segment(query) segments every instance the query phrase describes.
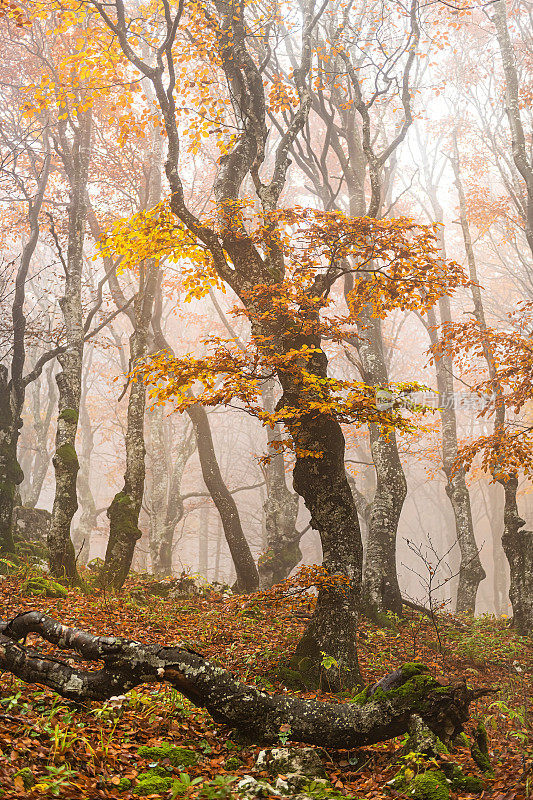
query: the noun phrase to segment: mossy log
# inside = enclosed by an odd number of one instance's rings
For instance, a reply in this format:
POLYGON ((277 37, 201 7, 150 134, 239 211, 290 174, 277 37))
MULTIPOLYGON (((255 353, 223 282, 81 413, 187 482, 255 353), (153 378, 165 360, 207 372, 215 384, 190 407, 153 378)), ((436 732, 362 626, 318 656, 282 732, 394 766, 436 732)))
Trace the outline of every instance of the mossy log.
POLYGON ((78 701, 103 700, 128 691, 140 684, 148 682, 168 682, 197 706, 206 708, 216 722, 235 728, 257 742, 277 742, 281 728, 287 737, 295 741, 335 748, 355 748, 390 739, 407 732, 412 714, 417 713, 438 737, 446 742, 460 733, 466 720, 470 703, 490 690, 469 688, 464 682, 441 686, 422 664, 408 664, 365 690, 350 703, 336 703, 307 700, 282 694, 270 695, 238 681, 231 673, 183 645, 168 646, 148 645, 118 637, 96 636, 81 630, 68 627, 37 611, 21 613, 8 622, 0 622, 0 669, 11 673, 29 683, 44 684, 64 697, 78 701), (20 643, 30 633, 35 633, 61 649, 76 651, 85 661, 102 661, 104 666, 96 671, 84 671, 41 655, 20 643))

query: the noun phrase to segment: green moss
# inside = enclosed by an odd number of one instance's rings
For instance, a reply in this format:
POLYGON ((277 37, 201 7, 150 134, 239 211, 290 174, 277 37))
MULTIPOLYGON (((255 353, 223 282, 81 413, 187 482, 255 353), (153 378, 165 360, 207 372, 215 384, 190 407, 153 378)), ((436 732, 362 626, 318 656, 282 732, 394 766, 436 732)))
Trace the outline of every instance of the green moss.
POLYGON ((143 758, 149 759, 152 761, 161 761, 168 760, 173 766, 180 767, 190 766, 196 764, 198 760, 198 755, 190 748, 174 746, 167 743, 164 743, 158 746, 143 746, 138 749, 138 755, 143 758))
POLYGON ((442 762, 442 770, 450 782, 450 786, 453 791, 458 792, 478 793, 482 791, 484 787, 484 781, 479 777, 471 775, 465 775, 462 769, 459 765, 452 762, 442 762))
POLYGON ((407 679, 413 678, 417 675, 425 674, 429 673, 429 668, 424 664, 416 662, 407 662, 401 666, 402 676, 407 679))
POLYGON ((152 773, 147 779, 140 782, 138 784, 133 790, 133 794, 143 797, 151 795, 163 794, 169 791, 172 787, 174 781, 172 777, 161 777, 152 773))
POLYGON ((231 757, 227 759, 224 764, 225 771, 231 771, 238 770, 243 764, 242 760, 236 757, 231 757))
POLYGON ((68 422, 77 423, 79 415, 76 409, 69 408, 65 408, 59 415, 59 420, 64 420, 68 422))
POLYGON ((108 511, 108 515, 112 527, 120 534, 137 539, 140 537, 141 533, 138 528, 138 511, 132 497, 123 491, 116 494, 108 511))
POLYGON ((479 793, 483 791, 484 786, 484 782, 480 777, 471 775, 464 775, 452 781, 451 787, 455 791, 463 791, 469 793, 479 793))
POLYGON ((26 579, 21 586, 21 595, 59 598, 68 596, 67 589, 56 581, 47 579, 42 576, 33 576, 26 579))
POLYGON ((16 448, 13 447, 13 444, 8 441, 0 444, 0 460, 2 461, 6 483, 0 484, 5 490, 11 494, 11 484, 18 486, 24 479, 24 473, 18 462, 16 455, 16 448))
POLYGON ((151 767, 148 771, 141 773, 137 775, 137 780, 140 782, 144 782, 152 779, 154 776, 166 778, 170 776, 168 770, 161 766, 151 767))
POLYGON ((122 778, 121 778, 117 786, 117 790, 120 791, 125 791, 131 788, 132 783, 130 779, 124 777, 122 778))
POLYGON ((494 774, 490 759, 488 748, 488 737, 486 729, 483 723, 479 723, 474 732, 474 738, 470 746, 472 758, 481 771, 488 776, 493 776, 494 774))
POLYGON ((79 464, 75 448, 70 444, 63 444, 56 450, 55 457, 57 459, 67 467, 79 469, 79 464))
POLYGON ((368 697, 369 693, 370 686, 366 686, 363 690, 357 693, 350 698, 350 702, 359 705, 363 705, 372 699, 368 697))
POLYGON ((30 788, 34 785, 36 781, 33 773, 30 768, 27 767, 22 769, 15 773, 14 777, 21 777, 22 779, 23 785, 26 790, 30 788))
POLYGON ((379 689, 373 694, 372 699, 393 701, 396 700, 407 702, 414 702, 419 700, 421 704, 419 707, 422 712, 425 698, 430 691, 438 691, 438 686, 434 678, 428 674, 418 674, 401 685, 386 691, 379 689))
POLYGON ((11 482, 0 482, 0 494, 6 497, 6 498, 13 499, 15 494, 16 488, 15 483, 11 482))
POLYGON ((448 800, 450 793, 449 787, 445 774, 440 770, 435 769, 426 771, 415 776, 409 784, 409 794, 416 800, 448 800))
POLYGON ((470 746, 470 742, 465 732, 463 731, 455 738, 454 743, 455 746, 460 746, 469 748, 470 746))

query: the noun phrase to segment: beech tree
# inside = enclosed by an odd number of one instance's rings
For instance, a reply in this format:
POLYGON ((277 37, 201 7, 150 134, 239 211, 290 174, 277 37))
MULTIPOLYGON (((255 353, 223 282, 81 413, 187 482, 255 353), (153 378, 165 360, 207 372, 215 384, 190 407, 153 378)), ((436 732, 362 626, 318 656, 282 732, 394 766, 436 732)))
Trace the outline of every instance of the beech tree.
MULTIPOLYGON (((170 6, 165 6, 165 34, 153 55, 154 65, 137 54, 130 40, 141 21, 127 18, 124 4, 120 0, 112 8, 96 3, 95 7, 133 66, 153 84, 168 139, 167 176, 171 191, 169 207, 174 223, 157 210, 154 232, 176 229, 177 247, 187 247, 190 255, 199 258, 208 282, 225 281, 241 300, 248 318, 259 357, 273 365, 283 391, 279 407, 295 448, 294 487, 304 500, 322 540, 325 567, 333 581, 321 591, 313 618, 296 651, 295 660, 319 669, 324 651, 336 659, 344 685, 351 685, 358 677, 355 643, 357 604, 360 593, 362 554, 358 516, 344 468, 344 439, 337 414, 332 412, 326 354, 320 345, 320 312, 336 279, 350 272, 365 277, 371 251, 376 256, 375 281, 360 280, 353 285, 363 301, 378 284, 377 310, 387 302, 389 286, 394 296, 405 272, 410 273, 425 259, 424 280, 431 274, 435 282, 426 295, 448 291, 459 276, 433 257, 430 231, 418 233, 407 223, 350 222, 337 215, 309 215, 276 211, 289 164, 289 150, 305 124, 311 103, 307 83, 312 64, 312 34, 323 9, 307 5, 300 28, 299 67, 293 72, 293 84, 298 100, 293 115, 277 143, 270 179, 261 173, 266 151, 267 123, 265 90, 259 62, 248 46, 246 9, 238 4, 210 8, 208 15, 191 8, 186 25, 201 29, 196 57, 201 65, 208 56, 203 48, 208 35, 216 61, 213 65, 226 78, 239 135, 225 147, 213 185, 216 219, 212 224, 197 217, 187 205, 180 169, 180 142, 175 95, 176 63, 191 50, 190 36, 181 39, 182 8, 173 16, 170 6), (262 208, 256 233, 247 224, 247 204, 239 197, 246 177, 251 179, 262 208), (285 245, 283 226, 287 224, 300 227, 299 237, 315 250, 309 265, 285 245), (288 269, 301 270, 304 292, 288 283, 288 269), (275 295, 281 296, 282 307, 272 315, 269 310, 275 295), (298 325, 291 321, 291 303, 298 307, 298 325), (347 267, 344 259, 354 258, 354 267, 347 267)), ((177 385, 189 386, 197 377, 192 369, 185 377, 183 361, 174 358, 160 370, 156 363, 155 380, 178 374, 177 385)), ((415 289, 399 302, 423 304, 417 287, 421 278, 412 278, 415 289)), ((176 381, 171 382, 162 398, 176 390, 176 381)), ((264 29, 264 47, 268 45, 270 30, 264 29)), ((197 403, 189 398, 182 407, 197 403)))

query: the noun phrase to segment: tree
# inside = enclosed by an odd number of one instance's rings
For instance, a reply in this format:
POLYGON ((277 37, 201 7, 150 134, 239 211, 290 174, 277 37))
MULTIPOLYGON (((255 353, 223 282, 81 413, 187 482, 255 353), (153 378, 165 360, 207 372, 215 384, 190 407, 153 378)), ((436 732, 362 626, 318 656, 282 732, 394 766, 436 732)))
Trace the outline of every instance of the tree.
MULTIPOLYGON (((293 151, 297 163, 311 183, 311 190, 326 210, 337 209, 354 216, 378 217, 387 213, 384 207, 391 190, 394 158, 413 121, 412 102, 412 75, 417 59, 420 35, 418 2, 412 2, 406 9, 393 2, 386 12, 394 20, 395 42, 390 42, 390 30, 381 26, 378 18, 381 12, 362 2, 346 15, 341 4, 320 21, 317 34, 318 66, 311 94, 312 122, 303 131, 303 140, 294 142, 293 151), (329 43, 334 43, 333 54, 329 53, 329 43), (387 116, 390 106, 396 109, 387 116)), ((363 583, 365 613, 377 613, 389 610, 401 615, 402 601, 396 569, 396 535, 407 488, 394 431, 383 431, 379 425, 369 425, 371 455, 376 471, 376 487, 367 511, 368 528, 363 583)), ((379 312, 370 305, 364 308, 351 308, 358 322, 346 339, 347 346, 356 350, 358 370, 364 383, 386 389, 390 383, 383 339, 383 321, 379 312)), ((348 271, 344 278, 346 303, 353 303, 353 275, 348 271)))
MULTIPOLYGON (((453 510, 456 536, 461 556, 456 604, 456 613, 474 616, 476 607, 476 598, 480 582, 486 577, 481 563, 475 537, 470 497, 464 469, 457 467, 458 442, 456 405, 454 387, 453 361, 446 353, 434 358, 438 394, 441 401, 439 410, 442 430, 442 466, 446 479, 446 492, 453 510)), ((440 224, 439 235, 442 252, 446 256, 446 244, 444 228, 444 211, 438 195, 436 175, 445 168, 439 164, 435 154, 431 165, 426 148, 428 143, 418 138, 418 143, 421 153, 424 188, 434 220, 440 224)), ((434 352, 438 342, 438 327, 437 308, 429 310, 425 320, 421 316, 434 352)), ((446 324, 452 322, 452 313, 449 298, 444 296, 439 299, 438 314, 441 323, 446 324)))
POLYGON ((70 199, 68 213, 68 241, 66 259, 61 255, 65 275, 64 294, 60 302, 65 328, 66 348, 57 356, 61 369, 56 376, 58 391, 58 415, 55 448, 53 459, 56 479, 56 488, 48 539, 50 571, 55 577, 67 579, 70 583, 80 583, 75 554, 70 535, 71 522, 78 507, 76 483, 79 467, 75 444, 80 408, 84 338, 82 298, 83 245, 85 233, 85 197, 88 183, 91 146, 92 116, 91 110, 78 112, 77 123, 73 124, 72 139, 68 137, 66 124, 60 120, 58 147, 70 188, 70 199))
POLYGON ((464 682, 443 686, 430 676, 428 668, 420 664, 407 664, 364 690, 355 703, 328 703, 291 697, 285 694, 271 695, 239 682, 227 671, 186 647, 178 646, 145 645, 116 637, 100 637, 61 624, 39 612, 28 612, 0 624, 0 667, 28 682, 37 680, 65 697, 75 701, 100 700, 125 692, 146 681, 157 682, 167 681, 197 706, 205 707, 217 722, 241 730, 256 742, 278 743, 280 731, 287 731, 287 739, 334 748, 355 748, 397 737, 407 731, 413 714, 419 715, 427 726, 447 745, 461 733, 472 701, 489 693, 487 689, 470 689, 464 682), (45 640, 59 646, 72 648, 86 660, 103 662, 104 666, 96 671, 83 671, 36 654, 19 643, 29 633, 39 633, 45 640))
POLYGON ((463 363, 473 357, 486 361, 488 375, 473 386, 473 391, 493 397, 493 404, 488 404, 483 414, 493 413, 493 433, 481 437, 462 447, 458 455, 458 465, 464 464, 468 468, 479 453, 482 467, 503 486, 505 495, 502 544, 510 565, 511 581, 509 594, 513 608, 513 619, 517 632, 522 635, 531 635, 533 631, 533 533, 522 529, 526 523, 518 514, 517 499, 518 473, 523 470, 527 476, 532 475, 532 426, 518 416, 531 396, 531 385, 533 356, 529 334, 532 318, 532 305, 524 304, 514 319, 516 330, 500 330, 487 326, 483 315, 465 323, 450 323, 444 327, 442 340, 437 351, 455 354, 463 363))
MULTIPOLYGON (((351 223, 338 215, 289 214, 276 211, 287 173, 289 150, 307 120, 310 101, 306 80, 312 65, 312 32, 323 9, 306 6, 300 31, 299 66, 293 73, 293 85, 298 99, 293 115, 277 144, 272 175, 268 181, 259 171, 265 161, 267 128, 265 89, 259 63, 249 49, 247 10, 238 3, 209 9, 207 16, 188 9, 187 25, 199 33, 191 46, 190 34, 183 38, 183 9, 173 17, 170 6, 165 5, 165 34, 154 54, 155 66, 138 56, 131 38, 140 23, 128 20, 121 0, 112 6, 94 5, 133 66, 153 84, 168 139, 167 176, 171 191, 169 208, 175 220, 165 228, 159 208, 156 229, 164 236, 177 227, 181 255, 194 257, 209 282, 225 281, 237 295, 246 310, 258 355, 274 368, 284 392, 278 405, 295 447, 294 488, 302 497, 321 536, 325 567, 332 577, 341 576, 342 589, 337 581, 320 593, 314 616, 295 656, 319 671, 324 651, 336 659, 345 687, 357 680, 355 637, 362 554, 357 513, 344 468, 344 439, 337 415, 332 412, 326 353, 321 347, 319 313, 334 281, 348 272, 368 269, 370 251, 379 253, 390 267, 392 250, 396 261, 389 275, 382 265, 371 271, 379 279, 355 284, 362 301, 369 299, 376 284, 388 295, 386 284, 397 297, 405 269, 410 274, 425 259, 425 280, 436 278, 428 297, 449 289, 458 274, 451 268, 446 278, 440 261, 433 261, 430 232, 417 234, 411 225, 396 221, 378 224, 370 220, 351 223), (187 205, 180 165, 180 140, 175 95, 175 65, 180 56, 189 61, 194 44, 200 64, 209 57, 204 48, 207 36, 214 57, 213 68, 226 79, 236 116, 237 136, 225 146, 213 187, 215 218, 211 223, 196 216, 187 205), (317 245, 315 258, 324 262, 307 264, 287 251, 281 222, 300 227, 300 241, 317 245), (247 225, 248 204, 239 196, 246 178, 251 178, 262 210, 257 227, 247 225), (292 260, 299 279, 295 285, 285 276, 292 260), (353 270, 346 268, 341 259, 355 257, 353 270)), ((175 360, 172 374, 183 369, 183 361, 175 360)), ((378 314, 385 302, 383 295, 375 300, 378 314)), ((416 291, 408 296, 419 306, 422 301, 416 291)), ((265 47, 272 31, 263 30, 265 47)), ((399 306, 406 307, 410 300, 401 297, 399 306)), ((363 390, 360 403, 368 400, 363 390)))
POLYGON ((12 531, 12 516, 16 490, 24 477, 17 458, 17 449, 24 405, 26 388, 35 376, 28 377, 24 372, 26 357, 26 328, 25 303, 26 283, 38 240, 41 221, 40 216, 47 189, 51 166, 51 157, 48 133, 39 126, 27 126, 20 112, 11 130, 2 124, 2 143, 10 153, 4 163, 3 172, 9 175, 16 191, 21 192, 27 207, 27 219, 29 235, 21 251, 16 275, 11 309, 12 325, 12 336, 9 369, 4 363, 0 365, 0 552, 15 554, 15 548, 12 531), (26 174, 21 170, 20 161, 26 160, 26 174))

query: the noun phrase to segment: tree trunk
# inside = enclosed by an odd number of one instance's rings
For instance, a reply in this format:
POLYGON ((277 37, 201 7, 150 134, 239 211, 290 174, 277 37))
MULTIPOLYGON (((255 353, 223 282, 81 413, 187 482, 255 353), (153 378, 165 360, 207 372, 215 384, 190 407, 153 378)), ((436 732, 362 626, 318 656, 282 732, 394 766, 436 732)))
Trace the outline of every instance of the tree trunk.
POLYGON ((76 701, 101 700, 126 692, 144 682, 168 682, 197 706, 206 708, 216 722, 235 728, 255 742, 278 743, 280 730, 287 730, 287 739, 329 748, 358 748, 397 737, 407 732, 412 714, 417 714, 443 742, 448 743, 461 732, 468 717, 469 704, 475 699, 490 692, 485 689, 471 689, 464 683, 442 686, 432 677, 425 665, 407 664, 364 691, 357 703, 330 703, 296 698, 286 695, 270 695, 239 682, 227 671, 185 647, 141 644, 116 637, 99 637, 65 626, 38 612, 28 612, 0 624, 0 667, 27 682, 44 684, 63 696, 76 701), (104 662, 99 671, 85 672, 39 655, 19 643, 31 631, 62 648, 75 650, 84 660, 104 662))
POLYGON ((351 688, 360 682, 356 642, 362 571, 362 546, 358 516, 346 475, 344 462, 345 442, 339 422, 325 415, 302 417, 293 433, 297 455, 293 474, 294 488, 302 496, 311 516, 311 526, 319 532, 323 554, 323 566, 332 581, 320 588, 314 613, 309 625, 298 644, 290 663, 301 673, 304 683, 311 685, 319 683, 333 691, 351 688), (298 450, 322 452, 321 458, 298 456, 298 450), (336 662, 328 670, 323 663, 325 654, 336 662))
POLYGON ((51 463, 52 454, 48 450, 49 431, 57 399, 57 388, 53 377, 54 361, 51 361, 47 370, 43 371, 45 376, 45 383, 44 390, 46 398, 46 409, 43 414, 41 403, 41 385, 35 384, 33 392, 33 425, 37 442, 36 446, 37 450, 30 475, 25 477, 23 498, 23 505, 34 508, 38 504, 44 481, 51 463))
MULTIPOLYGON (((85 388, 80 405, 80 429, 82 437, 81 455, 81 464, 77 484, 81 508, 81 514, 77 527, 73 532, 72 539, 76 555, 76 561, 81 565, 86 565, 89 559, 90 545, 90 539, 93 532, 97 527, 98 512, 90 483, 91 471, 91 459, 94 448, 94 436, 90 417, 86 401, 86 390, 85 388)), ((86 368, 86 375, 90 370, 92 360, 90 358, 86 368)))
POLYGON ((53 462, 56 480, 56 488, 48 537, 49 560, 50 572, 56 578, 63 578, 73 585, 80 582, 77 570, 74 550, 70 536, 71 522, 78 507, 76 483, 79 466, 75 445, 81 394, 82 369, 84 338, 81 286, 86 212, 85 201, 91 146, 91 114, 89 110, 81 115, 69 156, 65 155, 65 166, 71 189, 70 195, 67 260, 65 266, 65 293, 59 302, 64 320, 67 349, 57 357, 62 370, 55 376, 58 389, 58 418, 53 462))
POLYGON ((155 406, 147 415, 149 434, 149 453, 151 477, 149 545, 153 571, 157 575, 171 575, 173 567, 173 540, 176 527, 183 517, 184 507, 181 492, 181 484, 185 468, 196 447, 195 439, 189 424, 179 427, 177 447, 173 441, 175 429, 164 416, 164 409, 160 406, 155 406))
POLYGON ((44 159, 40 174, 35 176, 37 183, 36 193, 28 202, 29 237, 23 247, 15 280, 14 294, 11 312, 13 335, 10 377, 7 368, 0 364, 0 553, 15 554, 12 526, 12 517, 17 488, 25 477, 17 460, 17 450, 25 398, 26 382, 23 375, 26 355, 26 317, 24 311, 26 292, 26 282, 30 266, 38 241, 40 229, 39 218, 50 174, 50 154, 46 152, 48 148, 48 135, 45 131, 43 138, 44 159))
MULTIPOLYGON (((464 469, 457 467, 455 463, 458 454, 457 423, 453 390, 453 376, 451 359, 445 356, 435 359, 435 363, 442 430, 442 448, 443 470, 447 479, 446 492, 451 504, 454 514, 456 534, 461 556, 457 594, 456 613, 474 616, 479 583, 486 577, 479 556, 474 534, 469 492, 466 483, 466 475, 464 469)), ((428 332, 432 344, 436 344, 437 340, 436 326, 437 322, 435 313, 432 309, 428 314, 428 332)), ((446 312, 440 316, 443 321, 449 321, 450 315, 446 312)))
MULTIPOLYGON (((123 489, 115 495, 107 511, 107 515, 110 521, 110 530, 105 557, 105 564, 102 575, 103 583, 117 589, 121 587, 126 579, 130 569, 136 544, 142 535, 138 523, 144 489, 145 469, 144 421, 145 403, 145 386, 141 379, 132 379, 128 402, 127 425, 125 437, 126 455, 126 465, 123 489)), ((149 318, 142 330, 140 324, 130 337, 130 357, 132 365, 146 354, 146 336, 149 318)), ((143 292, 140 288, 139 295, 143 292)))
POLYGON ((172 574, 172 553, 165 538, 166 526, 166 510, 169 492, 168 461, 165 440, 168 435, 168 428, 165 428, 164 412, 162 406, 157 405, 147 413, 147 419, 149 435, 147 440, 148 450, 148 461, 150 469, 150 491, 148 496, 149 510, 149 546, 153 573, 160 576, 172 574))
POLYGON ((203 506, 200 511, 198 546, 198 573, 205 578, 207 578, 209 563, 209 510, 208 506, 203 506))
MULTIPOLYGON (((128 402, 127 425, 125 438, 126 464, 123 489, 116 494, 107 512, 110 523, 110 530, 102 576, 103 583, 117 589, 121 588, 130 570, 136 544, 142 535, 138 525, 144 490, 145 472, 144 416, 146 405, 146 391, 142 379, 132 377, 128 402)), ((135 298, 133 318, 130 316, 134 330, 130 337, 130 369, 146 356, 148 345, 148 335, 154 307, 155 296, 159 283, 159 263, 155 260, 144 262, 140 265, 137 294, 135 298)), ((152 145, 147 164, 143 208, 153 208, 161 199, 161 171, 162 143, 159 131, 154 131, 152 145)))
MULTIPOLYGON (((366 612, 375 613, 390 611, 400 615, 402 611, 402 602, 396 567, 396 541, 398 525, 407 490, 405 477, 398 451, 395 432, 382 432, 378 425, 369 425, 371 454, 376 470, 376 490, 370 505, 363 583, 363 606, 366 612)), ((356 344, 362 368, 362 378, 367 384, 378 387, 388 387, 388 373, 383 350, 381 320, 372 316, 370 312, 362 314, 359 326, 359 335, 356 344)))
MULTIPOLYGON (((281 439, 281 431, 277 425, 273 428, 267 426, 269 464, 265 466, 267 497, 264 503, 266 545, 265 552, 258 561, 261 588, 268 588, 287 578, 292 570, 301 561, 302 555, 299 545, 301 534, 296 528, 299 504, 299 497, 288 490, 286 482, 285 460, 282 452, 273 445, 281 439)), ((263 383, 262 390, 263 406, 267 412, 273 413, 275 405, 274 398, 274 383, 272 379, 263 383)))
POLYGON ((533 636, 533 532, 524 530, 525 521, 519 517, 516 498, 518 486, 518 480, 516 474, 511 474, 507 479, 499 481, 503 486, 505 494, 504 515, 504 532, 502 538, 502 545, 510 565, 510 584, 509 595, 513 609, 513 627, 520 636, 533 636))
POLYGON ((0 555, 15 555, 15 546, 13 535, 12 522, 15 494, 17 487, 22 481, 24 476, 17 459, 17 450, 18 428, 13 418, 11 403, 11 394, 8 383, 8 370, 4 365, 0 365, 0 522, 0 555))
POLYGON ((259 586, 259 577, 255 563, 243 531, 236 503, 223 480, 215 453, 211 430, 207 414, 204 408, 200 404, 187 407, 187 412, 194 426, 202 474, 206 486, 220 515, 226 540, 232 557, 236 572, 238 588, 240 592, 255 592, 259 586))
POLYGON ((488 488, 488 511, 491 536, 491 544, 493 575, 493 597, 495 614, 500 617, 507 613, 508 605, 508 583, 507 579, 508 565, 502 545, 502 531, 504 527, 503 521, 504 491, 498 483, 489 483, 488 488))
POLYGON ((506 0, 497 0, 493 4, 493 18, 502 59, 502 64, 505 77, 505 108, 510 128, 512 147, 512 156, 516 169, 525 183, 526 193, 523 217, 525 234, 530 250, 533 256, 533 165, 529 140, 529 130, 526 136, 523 123, 521 110, 522 102, 515 56, 509 32, 507 16, 506 0))

